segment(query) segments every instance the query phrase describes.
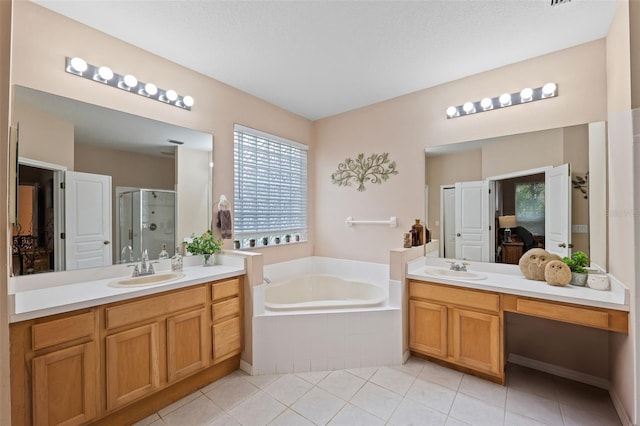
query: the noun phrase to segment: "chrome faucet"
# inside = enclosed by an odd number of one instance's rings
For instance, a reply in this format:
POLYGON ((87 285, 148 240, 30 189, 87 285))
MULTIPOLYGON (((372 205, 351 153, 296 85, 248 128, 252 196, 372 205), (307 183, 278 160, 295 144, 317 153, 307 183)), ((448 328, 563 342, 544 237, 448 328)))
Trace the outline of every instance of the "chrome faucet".
POLYGON ((137 264, 133 265, 127 265, 130 267, 134 266, 133 274, 132 272, 132 277, 151 275, 156 274, 153 267, 153 263, 158 263, 156 262, 149 262, 148 253, 146 249, 143 252, 142 259, 140 265, 137 264))
POLYGON ((462 262, 457 262, 453 261, 455 262, 449 262, 451 263, 450 270, 454 271, 465 272, 467 271, 467 267, 469 264, 470 263, 462 262))

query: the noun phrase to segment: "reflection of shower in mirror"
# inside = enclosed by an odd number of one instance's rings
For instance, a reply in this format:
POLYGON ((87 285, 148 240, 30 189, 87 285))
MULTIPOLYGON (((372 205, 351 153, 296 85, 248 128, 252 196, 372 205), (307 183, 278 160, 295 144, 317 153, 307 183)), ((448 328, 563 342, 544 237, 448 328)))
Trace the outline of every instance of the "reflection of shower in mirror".
MULTIPOLYGON (((142 251, 147 249, 150 259, 157 259, 164 245, 167 249, 169 256, 173 256, 175 244, 175 206, 176 196, 175 191, 163 190, 132 189, 119 193, 118 199, 117 222, 117 232, 119 253, 128 252, 130 247, 134 261, 140 259, 142 251)), ((129 262, 131 257, 127 254, 123 258, 122 254, 117 262, 122 263, 129 262)))

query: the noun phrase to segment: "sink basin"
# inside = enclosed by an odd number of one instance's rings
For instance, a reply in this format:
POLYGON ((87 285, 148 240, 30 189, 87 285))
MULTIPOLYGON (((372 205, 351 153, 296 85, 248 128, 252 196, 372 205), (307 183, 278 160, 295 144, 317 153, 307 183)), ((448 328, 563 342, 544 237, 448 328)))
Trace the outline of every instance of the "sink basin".
POLYGON ((434 267, 427 267, 424 272, 430 275, 445 278, 454 278, 466 280, 478 280, 485 279, 488 277, 486 275, 481 273, 469 271, 457 271, 444 268, 434 267))
POLYGON ((109 285, 113 287, 126 287, 147 286, 161 284, 180 279, 186 275, 180 272, 167 272, 163 273, 134 277, 119 278, 110 282, 109 285))

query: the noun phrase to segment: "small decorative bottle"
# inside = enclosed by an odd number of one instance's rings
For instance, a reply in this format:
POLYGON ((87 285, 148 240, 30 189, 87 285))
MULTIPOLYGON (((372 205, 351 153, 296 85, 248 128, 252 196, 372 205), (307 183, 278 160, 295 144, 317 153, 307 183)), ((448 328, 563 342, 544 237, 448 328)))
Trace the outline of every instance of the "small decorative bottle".
POLYGON ((431 241, 431 233, 428 227, 426 225, 425 228, 425 243, 430 243, 431 241))
POLYGON ((169 257, 169 255, 166 249, 166 244, 162 244, 162 248, 159 254, 158 259, 162 260, 163 259, 168 259, 169 257))
POLYGON ((174 256, 171 259, 171 270, 174 271, 182 271, 183 265, 183 259, 181 254, 180 253, 180 246, 176 247, 176 248, 174 256))
POLYGON ((422 224, 420 224, 420 219, 415 219, 415 223, 412 227, 412 229, 416 231, 417 235, 417 244, 413 244, 419 246, 424 245, 424 228, 422 224))

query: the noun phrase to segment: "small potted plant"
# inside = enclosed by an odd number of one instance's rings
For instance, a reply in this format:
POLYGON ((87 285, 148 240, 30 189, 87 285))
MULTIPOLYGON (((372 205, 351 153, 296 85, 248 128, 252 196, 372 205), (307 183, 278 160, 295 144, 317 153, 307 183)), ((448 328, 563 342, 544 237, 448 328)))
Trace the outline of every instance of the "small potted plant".
POLYGON ((221 240, 216 240, 210 230, 208 230, 200 236, 192 236, 192 241, 186 244, 186 250, 190 253, 197 255, 203 255, 204 261, 205 266, 215 263, 214 262, 210 262, 213 254, 221 252, 222 242, 221 240))
POLYGON ((584 252, 580 251, 576 251, 569 257, 565 257, 562 259, 565 264, 567 264, 572 272, 572 278, 569 284, 576 286, 585 286, 588 276, 586 268, 590 265, 590 261, 588 257, 584 252))

